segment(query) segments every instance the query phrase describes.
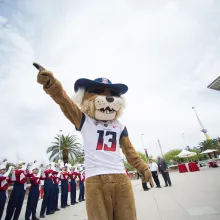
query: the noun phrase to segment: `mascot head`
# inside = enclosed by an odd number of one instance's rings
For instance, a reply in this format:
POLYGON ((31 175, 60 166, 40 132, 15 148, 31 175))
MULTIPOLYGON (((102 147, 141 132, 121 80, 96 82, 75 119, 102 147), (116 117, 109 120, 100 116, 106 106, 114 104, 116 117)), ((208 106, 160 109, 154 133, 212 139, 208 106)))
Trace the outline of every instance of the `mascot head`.
POLYGON ((126 93, 128 89, 127 85, 121 84, 114 84, 108 79, 104 78, 100 78, 93 80, 86 79, 82 78, 83 79, 79 79, 75 82, 74 89, 76 93, 73 98, 74 102, 79 105, 84 113, 97 120, 106 121, 113 120, 117 119, 120 115, 125 106, 124 99, 122 95, 126 93))

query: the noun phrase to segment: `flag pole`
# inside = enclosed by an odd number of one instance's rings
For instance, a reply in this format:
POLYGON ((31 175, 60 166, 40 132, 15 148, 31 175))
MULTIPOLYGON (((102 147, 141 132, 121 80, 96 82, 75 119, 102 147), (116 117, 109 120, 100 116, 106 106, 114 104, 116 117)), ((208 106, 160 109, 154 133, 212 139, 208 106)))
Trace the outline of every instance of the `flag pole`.
POLYGON ((161 148, 160 140, 158 138, 158 142, 161 153, 162 157, 163 157, 162 146, 161 148))
POLYGON ((148 161, 149 157, 147 151, 146 147, 145 149, 144 146, 143 140, 142 136, 145 134, 141 134, 142 147, 143 150, 144 148, 146 158, 148 161))

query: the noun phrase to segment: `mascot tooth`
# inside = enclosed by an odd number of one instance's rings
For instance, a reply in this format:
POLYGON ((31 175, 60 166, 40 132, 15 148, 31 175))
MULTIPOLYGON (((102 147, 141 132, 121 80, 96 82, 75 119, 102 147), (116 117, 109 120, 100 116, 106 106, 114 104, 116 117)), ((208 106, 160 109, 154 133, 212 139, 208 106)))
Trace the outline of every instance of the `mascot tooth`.
POLYGON ((138 172, 142 174, 148 183, 152 178, 151 173, 148 167, 138 154, 130 141, 127 129, 125 125, 121 123, 118 119, 121 115, 125 105, 123 95, 127 92, 128 88, 125 84, 114 84, 108 79, 104 78, 100 78, 93 80, 82 78, 77 80, 74 85, 75 95, 72 100, 66 93, 61 84, 53 75, 51 72, 35 64, 39 71, 37 79, 38 83, 42 84, 44 90, 60 107, 65 116, 70 120, 77 130, 81 132, 84 144, 85 160, 85 185, 86 205, 88 220, 137 220, 134 197, 131 182, 126 173, 120 153, 120 149, 124 153, 127 160, 138 172))

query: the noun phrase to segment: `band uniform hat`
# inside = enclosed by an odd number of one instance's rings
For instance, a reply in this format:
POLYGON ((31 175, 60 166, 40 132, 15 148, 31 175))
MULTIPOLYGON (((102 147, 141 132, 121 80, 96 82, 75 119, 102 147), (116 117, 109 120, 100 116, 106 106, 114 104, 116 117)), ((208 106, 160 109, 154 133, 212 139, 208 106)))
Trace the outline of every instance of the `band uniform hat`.
POLYGON ((31 168, 32 170, 36 170, 34 169, 39 170, 39 165, 38 167, 35 163, 31 168))
POLYGON ((75 82, 74 87, 75 92, 77 92, 79 88, 85 88, 86 92, 89 89, 96 87, 103 87, 111 89, 115 91, 116 91, 121 94, 125 94, 128 90, 128 86, 124 84, 116 83, 118 84, 113 84, 109 79, 105 78, 98 78, 94 80, 92 80, 84 78, 80 78, 75 82))
POLYGON ((0 164, 0 170, 5 170, 6 168, 7 167, 3 164, 0 164))

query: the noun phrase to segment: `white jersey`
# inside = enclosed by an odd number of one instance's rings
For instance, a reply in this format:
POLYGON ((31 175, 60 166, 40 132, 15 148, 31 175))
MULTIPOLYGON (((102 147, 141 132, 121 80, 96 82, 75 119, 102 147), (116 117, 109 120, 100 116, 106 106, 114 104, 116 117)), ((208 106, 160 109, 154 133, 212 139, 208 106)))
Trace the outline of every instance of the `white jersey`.
POLYGON ((83 138, 85 157, 85 178, 98 175, 107 174, 124 174, 125 170, 121 155, 120 148, 119 140, 122 135, 127 136, 127 131, 125 126, 124 126, 117 120, 105 122, 99 121, 96 120, 83 113, 83 115, 80 128, 83 138))

